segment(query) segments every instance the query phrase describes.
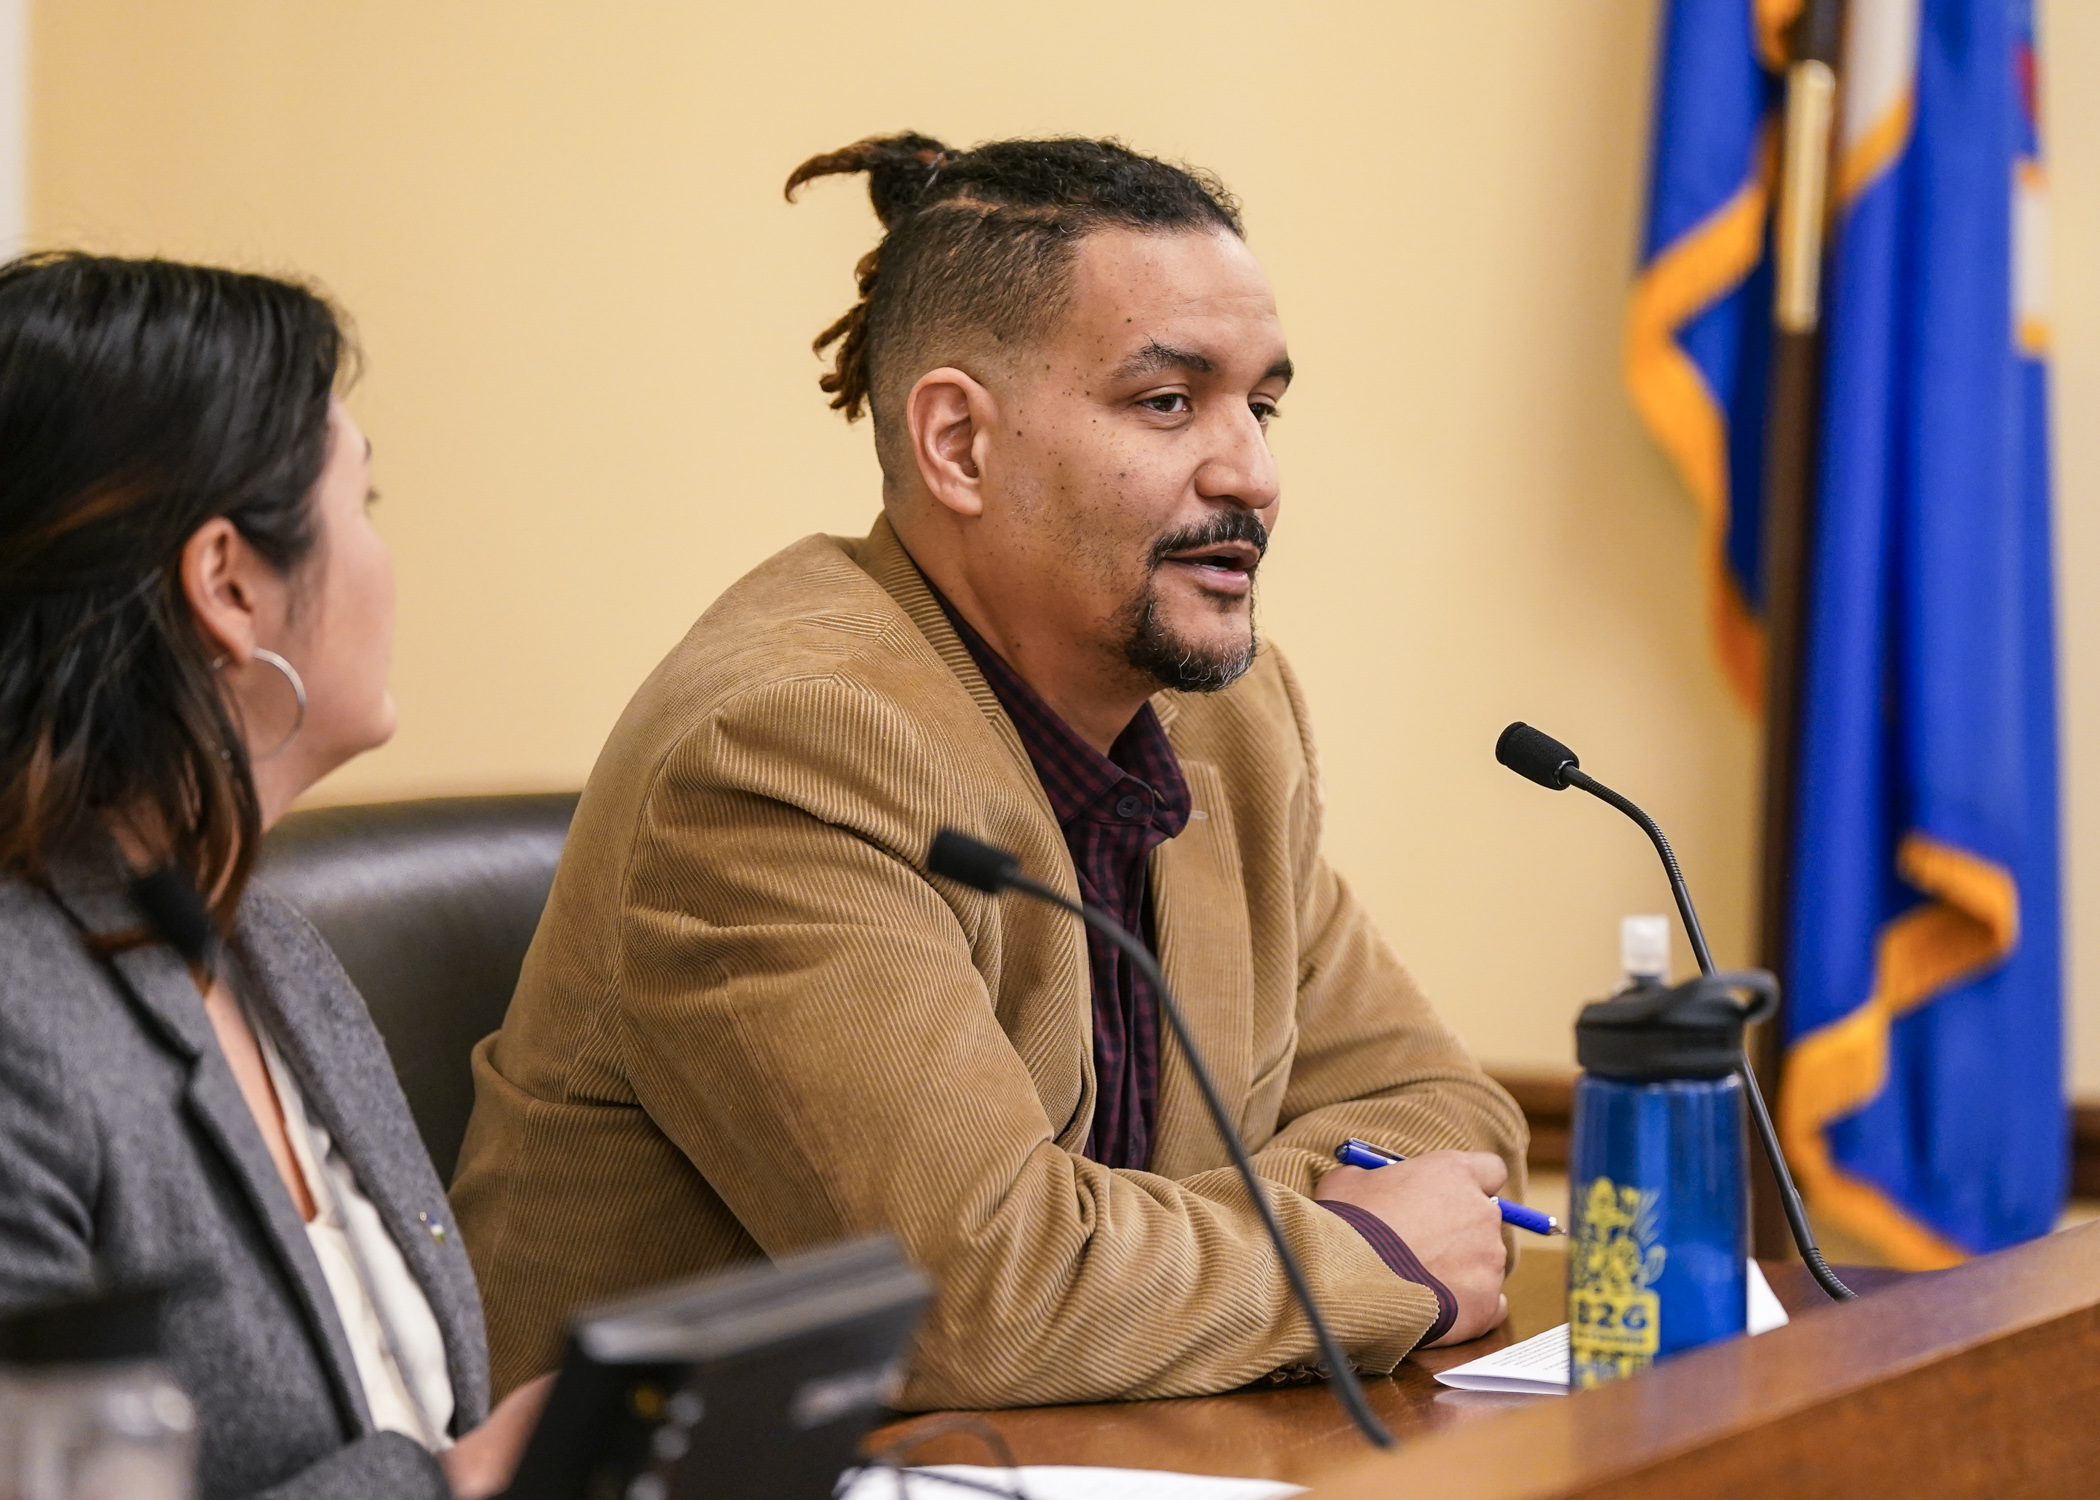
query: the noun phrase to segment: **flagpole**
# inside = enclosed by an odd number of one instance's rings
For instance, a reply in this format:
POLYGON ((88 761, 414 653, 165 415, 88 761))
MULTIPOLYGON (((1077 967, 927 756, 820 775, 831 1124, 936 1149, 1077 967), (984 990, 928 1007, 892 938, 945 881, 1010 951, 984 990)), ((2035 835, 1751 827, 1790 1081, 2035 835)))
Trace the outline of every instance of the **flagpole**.
MULTIPOLYGON (((1773 232, 1774 294, 1764 441, 1763 596, 1767 654, 1761 855, 1759 963, 1789 980, 1787 937, 1802 700, 1805 618, 1820 420, 1820 297, 1831 146, 1844 0, 1807 0, 1793 29, 1781 145, 1778 210, 1773 232)), ((1760 1160, 1753 1173, 1753 1236, 1756 1254, 1770 1259, 1792 1256, 1793 1246, 1770 1170, 1760 1160)), ((1761 1027, 1751 1050, 1762 1083, 1775 1096, 1782 1080, 1784 1011, 1761 1027)))

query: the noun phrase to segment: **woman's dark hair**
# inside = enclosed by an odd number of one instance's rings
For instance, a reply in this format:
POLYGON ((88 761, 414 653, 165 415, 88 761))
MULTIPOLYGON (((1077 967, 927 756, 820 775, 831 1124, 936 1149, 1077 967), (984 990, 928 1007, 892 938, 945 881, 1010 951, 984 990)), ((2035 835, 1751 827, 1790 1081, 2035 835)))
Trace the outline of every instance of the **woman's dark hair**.
POLYGON ((836 343, 835 365, 819 382, 851 421, 872 404, 880 442, 890 409, 927 364, 959 348, 1028 348, 1046 337, 1067 308, 1076 247, 1087 234, 1112 227, 1159 233, 1217 230, 1243 235, 1237 202, 1210 174, 1143 156, 1110 139, 997 140, 963 152, 920 134, 869 138, 804 162, 787 178, 786 195, 819 176, 864 173, 885 237, 855 268, 861 300, 816 338, 817 353, 836 343))
POLYGON ((259 850, 259 807, 244 741, 217 679, 213 651, 184 599, 178 564, 186 540, 209 520, 224 516, 275 569, 292 573, 317 546, 313 494, 329 453, 329 400, 351 350, 341 320, 321 295, 279 279, 178 263, 50 252, 0 264, 0 869, 45 884, 51 859, 96 837, 112 815, 162 846, 153 851, 188 876, 226 927, 259 850))

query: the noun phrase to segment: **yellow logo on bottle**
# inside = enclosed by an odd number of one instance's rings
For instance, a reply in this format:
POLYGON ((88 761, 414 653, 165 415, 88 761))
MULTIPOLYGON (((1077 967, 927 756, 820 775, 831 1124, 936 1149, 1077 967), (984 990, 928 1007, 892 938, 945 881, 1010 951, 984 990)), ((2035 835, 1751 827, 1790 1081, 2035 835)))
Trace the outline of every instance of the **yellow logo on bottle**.
POLYGON ((1649 1289, 1662 1274, 1668 1251, 1657 1242, 1656 1210, 1659 1195, 1600 1177, 1591 1180, 1580 1197, 1569 1261, 1570 1384, 1579 1389, 1595 1387, 1648 1367, 1658 1350, 1660 1334, 1659 1296, 1649 1289))

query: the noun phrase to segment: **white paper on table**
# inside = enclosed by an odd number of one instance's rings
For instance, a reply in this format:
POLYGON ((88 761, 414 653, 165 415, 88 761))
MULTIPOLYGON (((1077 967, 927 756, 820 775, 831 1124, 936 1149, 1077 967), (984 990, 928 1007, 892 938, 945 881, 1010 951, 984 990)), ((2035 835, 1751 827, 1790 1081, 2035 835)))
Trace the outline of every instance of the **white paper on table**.
POLYGON ((1565 1394, 1568 1388, 1570 1351, 1568 1325, 1564 1323, 1542 1333, 1465 1364, 1438 1373, 1435 1378, 1440 1383, 1459 1390, 1546 1395, 1565 1394))
POLYGON ((1747 1333, 1757 1335, 1784 1326, 1789 1322, 1789 1315, 1769 1285, 1760 1266, 1753 1260, 1748 1263, 1748 1284, 1747 1333))
POLYGON ((961 1465, 942 1465, 904 1469, 905 1482, 901 1492, 895 1472, 877 1467, 848 1472, 834 1500, 899 1500, 900 1492, 905 1500, 985 1500, 986 1494, 1022 1494, 1029 1500, 1281 1500, 1306 1493, 1302 1487, 1273 1480, 1226 1478, 1161 1471, 1065 1466, 1025 1466, 1015 1469, 961 1465), (968 1483, 943 1482, 947 1475, 968 1483))
MULTIPOLYGON (((1436 1374, 1437 1381, 1454 1389, 1506 1393, 1558 1395, 1568 1392, 1569 1346, 1568 1325, 1564 1324, 1468 1363, 1436 1374)), ((1789 1319, 1755 1260, 1748 1263, 1747 1330, 1753 1336, 1785 1325, 1789 1319)))

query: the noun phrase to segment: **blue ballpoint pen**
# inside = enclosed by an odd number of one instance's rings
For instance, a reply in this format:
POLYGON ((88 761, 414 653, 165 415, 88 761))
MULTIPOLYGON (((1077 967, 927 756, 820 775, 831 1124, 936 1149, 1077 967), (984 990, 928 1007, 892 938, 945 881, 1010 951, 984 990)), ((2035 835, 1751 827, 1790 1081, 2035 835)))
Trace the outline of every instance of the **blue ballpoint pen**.
MULTIPOLYGON (((1518 1227, 1540 1235, 1565 1234, 1564 1230, 1556 1218, 1530 1207, 1494 1198, 1503 1220, 1518 1227)), ((1335 1157, 1341 1164, 1362 1168, 1377 1168, 1405 1160, 1403 1157, 1353 1137, 1335 1148, 1335 1157)))

